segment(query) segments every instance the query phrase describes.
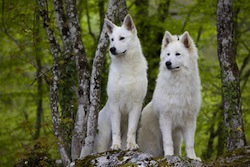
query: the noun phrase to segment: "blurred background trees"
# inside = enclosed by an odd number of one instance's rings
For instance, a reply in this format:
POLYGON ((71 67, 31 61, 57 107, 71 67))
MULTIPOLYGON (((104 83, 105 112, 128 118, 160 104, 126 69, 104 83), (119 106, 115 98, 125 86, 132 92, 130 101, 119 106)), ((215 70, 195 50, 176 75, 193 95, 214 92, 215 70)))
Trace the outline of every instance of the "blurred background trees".
MULTIPOLYGON (((10 0, 1 0, 1 24, 0 71, 0 120, 1 124, 0 133, 0 166, 11 166, 19 160, 27 158, 44 157, 48 159, 61 159, 57 149, 57 140, 53 135, 51 119, 49 86, 52 79, 52 70, 53 62, 48 41, 41 17, 38 12, 37 2, 25 0, 20 1, 10 0)), ((201 110, 198 116, 195 142, 197 155, 205 160, 213 158, 225 152, 224 144, 225 140, 224 130, 220 67, 217 54, 217 41, 216 18, 217 2, 208 0, 158 0, 154 1, 148 0, 127 0, 128 13, 132 16, 137 28, 143 51, 148 63, 149 90, 145 101, 145 105, 151 99, 158 70, 160 48, 163 34, 167 30, 174 34, 181 34, 185 31, 189 31, 199 49, 199 65, 202 84, 202 93, 203 101, 201 110)), ((239 69, 242 111, 246 140, 249 144, 250 138, 250 113, 250 84, 249 80, 250 72, 250 27, 249 10, 250 4, 240 0, 233 3, 234 43, 236 61, 239 69)), ((98 41, 108 4, 108 0, 79 0, 76 4, 79 16, 82 36, 88 62, 92 64, 95 54, 98 41)), ((64 130, 64 137, 68 142, 71 138, 75 115, 77 110, 77 95, 78 91, 76 66, 74 61, 67 59, 62 65, 62 79, 59 84, 59 91, 63 92, 59 97, 59 110, 66 113, 60 115, 61 122, 64 130)), ((105 59, 101 83, 101 107, 106 103, 106 88, 109 60, 108 53, 105 59)), ((60 36, 56 22, 52 2, 48 1, 48 16, 51 21, 50 27, 56 35, 60 36)), ((39 163, 48 163, 45 158, 39 163)), ((116 23, 120 23, 119 18, 116 23)))

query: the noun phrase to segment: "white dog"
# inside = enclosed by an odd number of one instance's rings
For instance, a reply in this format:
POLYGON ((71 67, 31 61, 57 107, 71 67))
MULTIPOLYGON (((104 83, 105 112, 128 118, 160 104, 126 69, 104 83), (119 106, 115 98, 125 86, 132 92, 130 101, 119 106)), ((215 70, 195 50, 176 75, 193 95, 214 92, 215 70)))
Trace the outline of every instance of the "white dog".
POLYGON ((161 56, 160 68, 152 101, 142 110, 141 126, 139 133, 138 143, 142 151, 150 153, 155 156, 170 155, 181 155, 181 148, 182 138, 184 138, 187 157, 194 159, 201 160, 196 155, 194 149, 194 138, 196 126, 196 116, 200 108, 201 103, 200 80, 197 60, 198 58, 197 49, 193 41, 188 32, 186 32, 179 37, 177 36, 173 36, 168 32, 166 32, 162 41, 161 56))
POLYGON ((110 53, 111 61, 107 88, 108 100, 106 104, 99 114, 98 123, 98 131, 95 142, 95 152, 101 152, 109 150, 110 146, 112 150, 125 149, 133 150, 138 148, 136 141, 136 132, 142 108, 142 104, 147 91, 147 63, 142 51, 136 28, 130 15, 127 15, 121 27, 116 26, 106 18, 105 22, 110 41, 110 53))

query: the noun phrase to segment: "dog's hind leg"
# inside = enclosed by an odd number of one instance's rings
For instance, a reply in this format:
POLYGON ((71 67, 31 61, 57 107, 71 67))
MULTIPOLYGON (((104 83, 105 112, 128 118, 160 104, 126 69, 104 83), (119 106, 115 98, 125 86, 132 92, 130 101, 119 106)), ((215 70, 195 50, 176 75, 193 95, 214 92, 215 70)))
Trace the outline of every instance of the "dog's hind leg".
POLYGON ((159 119, 153 111, 152 102, 151 102, 143 109, 141 118, 139 131, 138 134, 138 139, 139 149, 144 152, 150 153, 151 154, 155 157, 163 156, 162 137, 159 125, 159 119))
POLYGON ((95 141, 95 147, 94 152, 103 152, 109 150, 109 148, 111 141, 111 128, 110 119, 107 112, 108 112, 106 106, 100 111, 98 119, 98 130, 95 141))

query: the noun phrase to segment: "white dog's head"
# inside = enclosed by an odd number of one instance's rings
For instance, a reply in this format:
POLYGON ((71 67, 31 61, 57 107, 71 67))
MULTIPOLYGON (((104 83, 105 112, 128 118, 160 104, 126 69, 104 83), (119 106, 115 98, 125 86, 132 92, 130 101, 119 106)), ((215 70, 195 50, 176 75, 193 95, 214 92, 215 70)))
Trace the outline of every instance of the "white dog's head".
POLYGON ((105 19, 106 28, 110 39, 110 54, 117 56, 126 54, 133 44, 136 39, 137 41, 137 31, 131 16, 128 13, 124 19, 123 23, 121 27, 117 26, 107 19, 105 19))
POLYGON ((175 36, 171 35, 167 30, 162 41, 161 56, 161 66, 171 71, 178 71, 182 69, 188 69, 194 64, 189 62, 191 61, 196 61, 198 57, 197 52, 197 50, 194 43, 192 39, 187 31, 185 32, 180 36, 175 36))

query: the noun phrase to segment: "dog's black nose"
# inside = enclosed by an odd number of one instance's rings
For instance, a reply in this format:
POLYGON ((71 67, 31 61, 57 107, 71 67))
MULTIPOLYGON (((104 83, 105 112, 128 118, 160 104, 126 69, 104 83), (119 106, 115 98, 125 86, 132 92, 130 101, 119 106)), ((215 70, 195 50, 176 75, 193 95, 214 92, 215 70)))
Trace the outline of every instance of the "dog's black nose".
POLYGON ((110 51, 114 56, 116 53, 116 48, 115 47, 111 47, 110 50, 110 51))
POLYGON ((170 62, 172 61, 168 61, 164 64, 166 65, 168 69, 171 68, 172 63, 170 62))

